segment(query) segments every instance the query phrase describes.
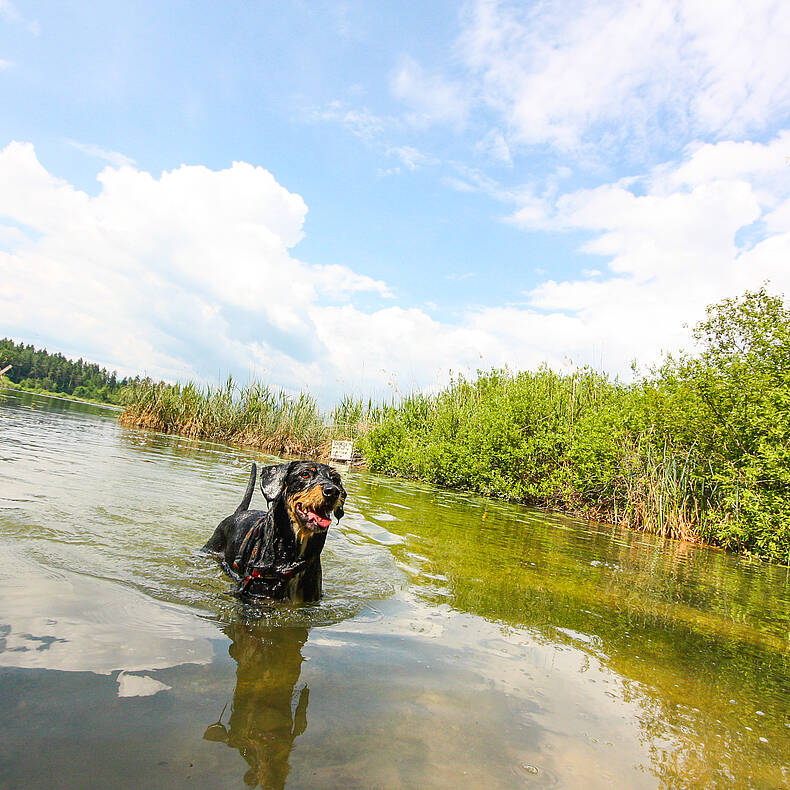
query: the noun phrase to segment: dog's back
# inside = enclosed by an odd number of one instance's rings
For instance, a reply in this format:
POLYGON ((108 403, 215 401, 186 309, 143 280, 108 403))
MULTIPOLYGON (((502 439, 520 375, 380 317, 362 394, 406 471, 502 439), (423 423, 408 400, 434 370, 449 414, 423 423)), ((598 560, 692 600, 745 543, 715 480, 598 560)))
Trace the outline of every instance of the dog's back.
POLYGON ((259 517, 265 515, 265 511, 252 511, 248 510, 255 488, 257 473, 257 466, 253 461, 247 487, 241 502, 232 515, 225 518, 217 527, 212 535, 203 547, 202 551, 225 556, 227 561, 227 550, 232 544, 232 537, 239 532, 239 526, 245 524, 251 514, 255 514, 259 517))

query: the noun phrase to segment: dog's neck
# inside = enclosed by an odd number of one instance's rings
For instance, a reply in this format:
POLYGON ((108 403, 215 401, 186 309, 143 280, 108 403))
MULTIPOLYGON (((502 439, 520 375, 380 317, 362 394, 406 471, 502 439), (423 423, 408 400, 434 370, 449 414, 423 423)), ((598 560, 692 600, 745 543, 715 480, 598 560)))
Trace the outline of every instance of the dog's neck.
POLYGON ((294 523, 284 498, 280 497, 274 504, 272 508, 275 527, 278 541, 287 554, 295 559, 309 560, 318 558, 324 546, 327 535, 327 531, 312 532, 294 523))

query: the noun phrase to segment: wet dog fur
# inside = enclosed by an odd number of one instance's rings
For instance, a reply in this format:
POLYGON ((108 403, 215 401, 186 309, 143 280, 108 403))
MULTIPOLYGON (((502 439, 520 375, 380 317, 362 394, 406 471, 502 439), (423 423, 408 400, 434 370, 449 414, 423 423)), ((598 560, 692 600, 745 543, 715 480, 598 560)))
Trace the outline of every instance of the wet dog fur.
POLYGON ((298 603, 319 600, 322 589, 322 572, 320 558, 332 515, 339 520, 342 515, 346 494, 339 474, 329 466, 311 461, 293 461, 288 463, 264 467, 260 474, 260 488, 269 505, 266 511, 248 509, 254 492, 257 469, 253 463, 248 485, 241 503, 234 513, 221 521, 202 550, 218 557, 224 569, 239 585, 233 593, 242 598, 261 597, 298 603), (251 548, 251 535, 255 545, 251 548))

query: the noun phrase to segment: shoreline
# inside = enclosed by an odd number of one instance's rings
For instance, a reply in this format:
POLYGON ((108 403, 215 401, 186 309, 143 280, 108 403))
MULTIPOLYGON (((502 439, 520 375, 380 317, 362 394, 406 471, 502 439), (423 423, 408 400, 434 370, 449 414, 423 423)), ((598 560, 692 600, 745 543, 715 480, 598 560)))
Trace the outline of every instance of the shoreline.
MULTIPOLYGON (((277 441, 275 436, 265 437, 244 432, 235 437, 201 435, 200 430, 195 432, 172 430, 134 414, 134 409, 104 402, 73 397, 63 393, 41 392, 17 386, 11 387, 0 385, 0 390, 23 393, 106 408, 117 413, 117 422, 124 427, 139 429, 251 451, 280 458, 308 458, 323 462, 330 462, 329 449, 332 437, 321 438, 298 446, 286 446, 277 441)), ((357 471, 366 471, 400 480, 410 480, 431 485, 444 490, 472 494, 487 500, 513 503, 543 512, 567 516, 586 522, 655 536, 676 543, 720 550, 737 557, 781 567, 790 567, 788 562, 745 550, 738 551, 705 539, 698 533, 688 537, 680 537, 654 530, 635 527, 613 517, 615 513, 595 512, 570 508, 547 507, 538 503, 531 503, 518 498, 500 497, 462 486, 449 486, 417 476, 401 475, 385 470, 371 469, 369 459, 359 453, 352 465, 357 471)))
MULTIPOLYGON (((697 548, 714 549, 736 558, 779 567, 790 567, 788 564, 747 551, 735 551, 719 544, 708 541, 698 534, 692 539, 678 537, 656 531, 634 527, 622 522, 607 518, 603 513, 598 515, 580 510, 551 508, 517 499, 511 499, 487 495, 469 488, 445 486, 425 479, 371 470, 364 456, 359 456, 352 464, 356 471, 367 472, 396 480, 412 481, 429 485, 446 491, 470 494, 487 501, 513 504, 532 509, 548 514, 554 514, 573 518, 587 523, 653 536, 672 543, 697 548)), ((246 441, 213 438, 192 435, 176 431, 167 431, 151 425, 140 424, 132 419, 123 420, 124 413, 117 419, 123 427, 157 432, 161 434, 217 444, 222 446, 254 451, 286 460, 294 460, 304 456, 310 459, 330 463, 328 452, 291 451, 287 452, 277 452, 258 443, 254 440, 246 441)), ((344 466, 348 467, 347 462, 339 462, 344 466)))
POLYGON ((251 450, 278 457, 303 456, 320 461, 329 459, 329 446, 331 438, 322 438, 316 443, 306 443, 300 446, 286 446, 276 440, 274 436, 266 438, 243 431, 237 436, 215 436, 199 431, 168 430, 166 426, 159 424, 157 420, 145 419, 130 413, 127 407, 118 417, 118 422, 122 427, 153 431, 161 434, 251 450))
POLYGON ((66 393, 58 393, 47 391, 34 390, 25 388, 17 385, 11 387, 4 383, 0 385, 0 390, 12 392, 20 392, 55 399, 81 403, 109 408, 115 411, 123 412, 124 407, 117 404, 108 403, 104 401, 90 400, 73 396, 66 393))

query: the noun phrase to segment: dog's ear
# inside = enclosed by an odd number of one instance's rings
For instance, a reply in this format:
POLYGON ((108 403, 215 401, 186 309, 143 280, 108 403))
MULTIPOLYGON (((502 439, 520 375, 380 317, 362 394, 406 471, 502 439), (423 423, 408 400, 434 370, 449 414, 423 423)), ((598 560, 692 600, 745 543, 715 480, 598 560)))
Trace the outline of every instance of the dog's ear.
POLYGON ((341 496, 339 500, 337 505, 334 510, 334 514, 337 519, 338 523, 345 514, 344 508, 344 504, 346 499, 346 493, 341 484, 341 496))
POLYGON ((262 492, 268 503, 270 503, 282 494, 284 487, 287 474, 296 462, 291 462, 284 464, 274 465, 262 468, 260 474, 260 487, 262 492))

